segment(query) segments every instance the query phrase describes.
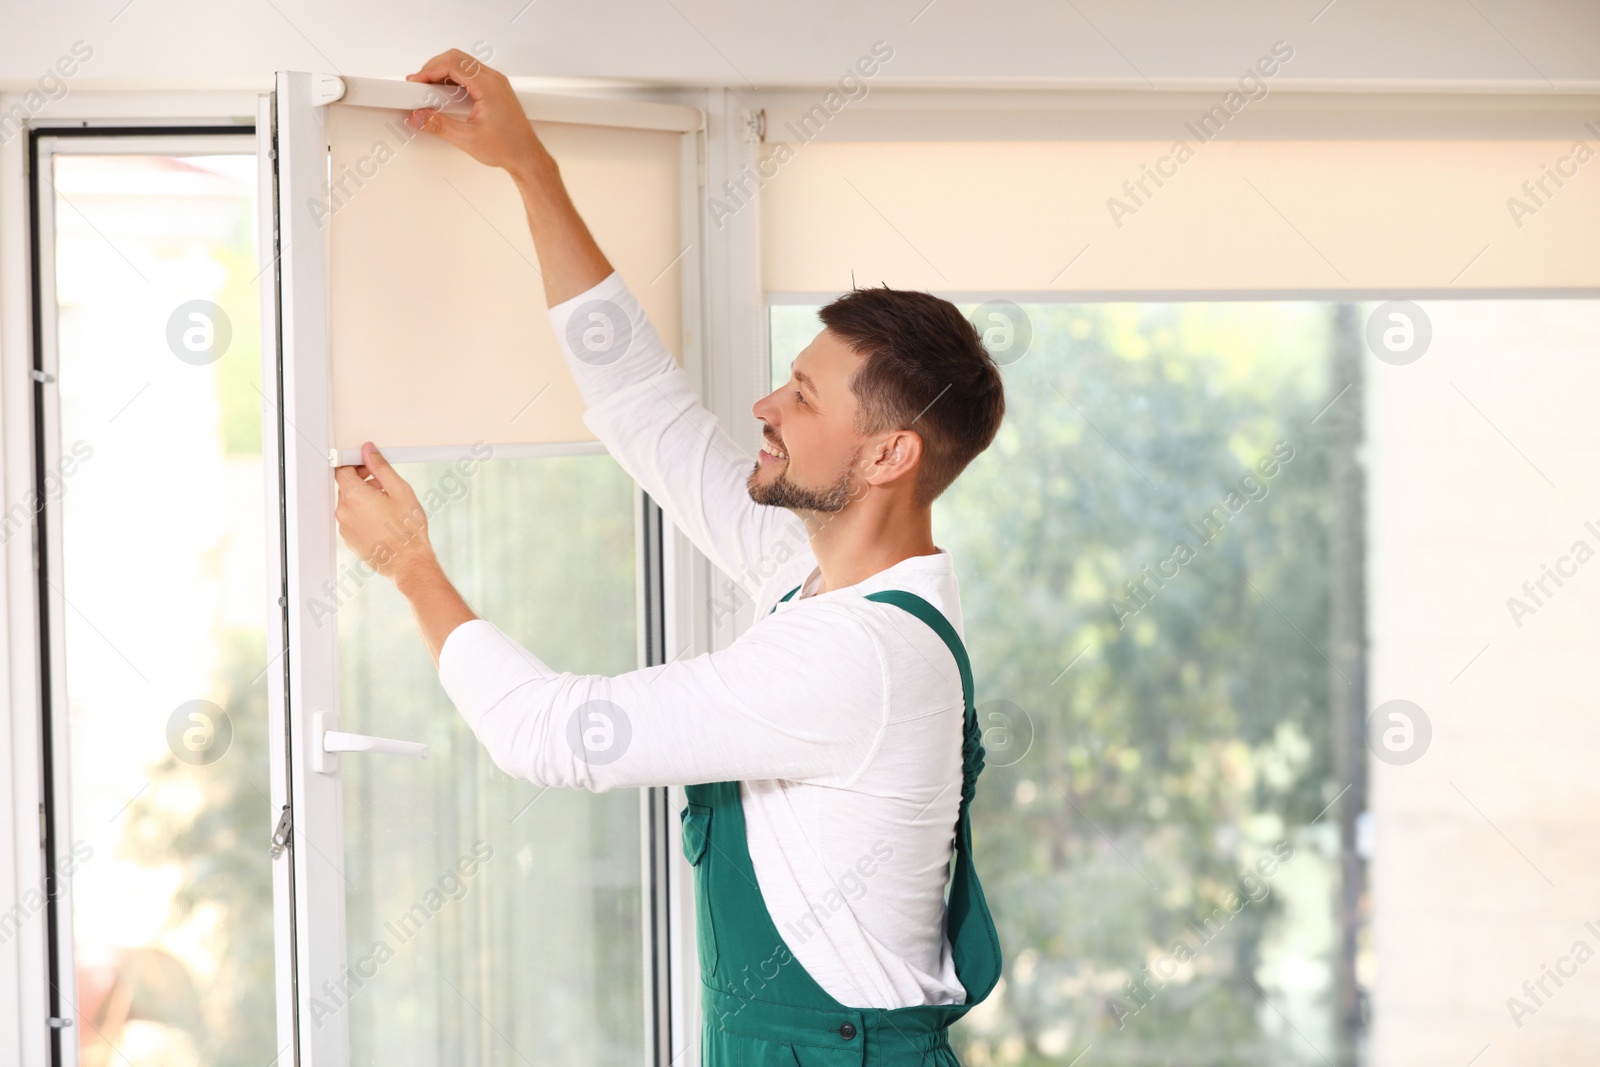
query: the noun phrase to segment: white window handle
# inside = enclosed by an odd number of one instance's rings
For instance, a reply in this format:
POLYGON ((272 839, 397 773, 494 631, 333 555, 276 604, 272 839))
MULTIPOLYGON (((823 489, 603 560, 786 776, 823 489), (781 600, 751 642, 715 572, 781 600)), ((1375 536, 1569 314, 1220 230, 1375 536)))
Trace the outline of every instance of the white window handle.
POLYGON ((337 718, 326 711, 313 714, 313 764, 316 771, 326 774, 338 773, 339 766, 338 754, 346 752, 363 752, 420 759, 427 759, 428 744, 332 730, 326 727, 337 718))

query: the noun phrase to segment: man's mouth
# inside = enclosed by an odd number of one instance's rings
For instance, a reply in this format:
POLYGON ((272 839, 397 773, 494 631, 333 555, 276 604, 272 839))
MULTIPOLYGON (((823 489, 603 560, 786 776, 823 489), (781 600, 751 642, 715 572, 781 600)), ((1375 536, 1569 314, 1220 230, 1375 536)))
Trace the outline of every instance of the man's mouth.
POLYGON ((788 453, 767 441, 763 446, 760 451, 761 456, 766 459, 774 461, 785 461, 789 458, 788 453))

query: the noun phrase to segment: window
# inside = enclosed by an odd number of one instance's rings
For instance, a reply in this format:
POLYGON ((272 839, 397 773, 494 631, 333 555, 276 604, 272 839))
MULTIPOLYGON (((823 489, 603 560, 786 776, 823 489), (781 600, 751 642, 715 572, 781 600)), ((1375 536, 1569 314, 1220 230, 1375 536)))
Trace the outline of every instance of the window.
POLYGON ((267 607, 258 304, 255 286, 256 159, 234 140, 191 138, 188 154, 75 153, 76 141, 45 141, 40 174, 41 212, 53 237, 41 276, 59 398, 58 432, 47 442, 44 504, 58 513, 59 553, 48 551, 45 595, 54 655, 54 871, 59 896, 57 1014, 73 1021, 62 1033, 86 1066, 144 1062, 259 1066, 276 1056, 273 981, 273 900, 264 826, 270 825, 265 687, 267 607))
MULTIPOLYGON (((327 81, 280 71, 272 110, 279 358, 266 387, 281 397, 271 484, 282 497, 281 629, 273 635, 285 657, 268 693, 289 771, 279 803, 293 824, 278 887, 294 904, 278 960, 280 1004, 295 1004, 300 1055, 318 1065, 414 1058, 510 1062, 552 1049, 582 1062, 635 1062, 665 1042, 666 1021, 663 790, 593 796, 544 792, 500 774, 449 702, 402 598, 351 556, 335 535, 333 467, 363 440, 374 440, 419 488, 445 568, 475 608, 564 670, 622 672, 661 655, 662 575, 660 541, 631 482, 593 442, 574 435, 582 410, 547 325, 523 211, 510 178, 437 140, 402 132, 405 111, 427 104, 434 90, 416 83, 343 78, 341 103, 321 105, 327 81), (422 314, 415 299, 417 263, 447 260, 462 265, 449 273, 422 314), (392 148, 380 173, 363 170, 369 132, 392 148)), ((657 278, 681 251, 674 238, 658 261, 649 244, 678 233, 680 200, 670 185, 641 200, 619 175, 680 176, 685 138, 701 117, 691 106, 550 99, 576 126, 560 134, 563 172, 593 167, 596 214, 631 249, 625 273, 657 278)), ((676 310, 677 281, 664 281, 652 298, 676 310)))
MULTIPOLYGON (((386 578, 365 580, 354 554, 340 546, 338 612, 343 730, 429 743, 426 761, 367 755, 342 756, 349 993, 337 988, 312 1013, 350 1011, 351 1063, 380 1065, 417 1060, 506 1064, 547 1060, 635 1067, 645 1042, 640 791, 589 792, 542 788, 501 773, 446 696, 405 601, 386 578)), ((562 671, 622 673, 637 665, 634 485, 608 455, 589 455, 406 464, 396 468, 429 507, 429 533, 445 570, 474 609, 562 671)))
MULTIPOLYGON (((57 882, 65 908, 61 1008, 82 1063, 265 1064, 277 1057, 267 682, 270 606, 262 421, 275 413, 260 391, 255 155, 54 154, 44 187, 54 223, 53 264, 60 412, 49 504, 60 509, 61 547, 49 588, 67 700, 57 711, 57 882)), ((343 846, 319 844, 314 826, 296 826, 297 844, 345 885, 348 965, 339 982, 313 992, 302 1028, 320 1030, 343 1014, 354 1064, 414 1059, 500 1063, 540 1056, 633 1067, 645 1046, 642 798, 637 790, 595 795, 539 788, 500 773, 445 696, 403 598, 339 545, 336 586, 324 589, 309 613, 339 638, 342 729, 427 742, 426 762, 365 754, 342 756, 343 846)), ((430 532, 445 567, 476 609, 565 669, 617 673, 638 665, 637 490, 613 460, 587 445, 571 454, 398 465, 430 506, 430 532)), ((22 520, 7 523, 7 536, 29 534, 22 520)))
MULTIPOLYGON (((935 537, 956 558, 989 760, 974 809, 977 858, 1007 953, 1004 985, 957 1028, 968 1063, 1069 1063, 1092 1043, 1096 1063, 1379 1062, 1453 1019, 1469 1058, 1491 1038, 1486 1020, 1505 1010, 1505 971, 1458 937, 1463 923, 1512 892, 1539 916, 1511 941, 1562 919, 1550 880, 1580 878, 1581 854, 1532 800, 1504 781, 1504 696, 1525 684, 1528 656, 1565 667, 1536 718, 1541 738, 1583 730, 1587 668, 1570 640, 1583 566, 1597 543, 1556 489, 1582 479, 1570 458, 1590 449, 1585 400, 1600 339, 1594 300, 1385 302, 961 303, 979 325, 1027 323, 1027 350, 1004 352, 1005 332, 987 336, 1005 375, 1009 413, 996 441, 936 504, 935 537), (1547 533, 1558 515, 1587 549, 1547 533), (1559 548, 1560 584, 1538 565, 1559 548)), ((770 304, 773 384, 820 328, 817 305, 770 304)), ((1581 758, 1540 744, 1529 757, 1555 782, 1583 774, 1581 758)))

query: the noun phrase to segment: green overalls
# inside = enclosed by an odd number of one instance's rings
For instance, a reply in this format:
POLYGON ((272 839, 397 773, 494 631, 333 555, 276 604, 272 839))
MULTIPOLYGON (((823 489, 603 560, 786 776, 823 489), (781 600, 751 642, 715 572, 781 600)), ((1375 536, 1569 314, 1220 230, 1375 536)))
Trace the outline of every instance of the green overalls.
POLYGON ((947 906, 947 928, 957 975, 968 994, 966 1003, 881 1009, 844 1006, 824 991, 789 951, 777 929, 758 886, 749 854, 738 781, 687 786, 688 804, 682 812, 682 844, 686 858, 694 865, 699 958, 702 981, 702 1064, 711 1067, 960 1067, 949 1044, 947 1027, 990 993, 1001 974, 1001 953, 997 935, 972 860, 969 809, 984 756, 975 710, 970 664, 960 637, 941 613, 924 599, 905 591, 889 590, 866 596, 909 612, 937 631, 958 664, 965 703, 962 791, 955 837, 955 869, 947 906))

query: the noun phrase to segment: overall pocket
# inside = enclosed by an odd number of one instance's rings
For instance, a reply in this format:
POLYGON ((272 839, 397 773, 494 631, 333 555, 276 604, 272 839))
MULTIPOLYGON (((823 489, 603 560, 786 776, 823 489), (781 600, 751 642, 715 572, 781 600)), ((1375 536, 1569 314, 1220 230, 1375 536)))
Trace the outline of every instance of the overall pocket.
POLYGON ((682 823, 682 847, 685 858, 695 869, 695 885, 697 945, 703 978, 716 974, 718 959, 718 952, 710 902, 710 883, 709 876, 711 864, 707 855, 710 849, 712 808, 707 805, 691 802, 679 813, 682 823))

